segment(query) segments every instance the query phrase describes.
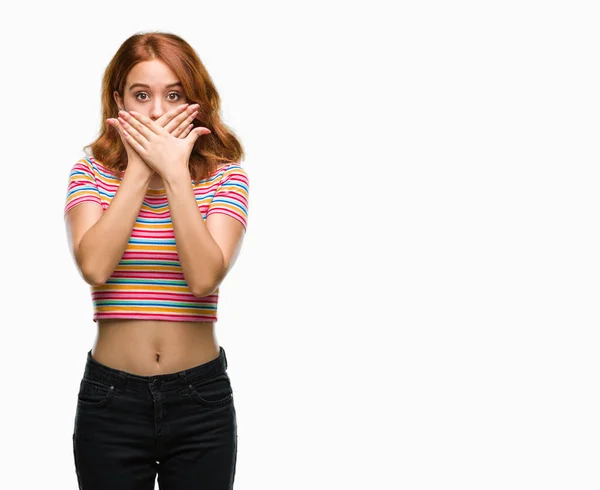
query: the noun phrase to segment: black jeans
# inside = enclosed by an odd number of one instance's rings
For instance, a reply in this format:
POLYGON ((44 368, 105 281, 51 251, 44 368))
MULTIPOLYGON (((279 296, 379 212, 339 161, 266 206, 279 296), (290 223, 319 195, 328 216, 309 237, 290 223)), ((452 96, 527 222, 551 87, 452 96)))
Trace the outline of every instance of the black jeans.
POLYGON ((160 490, 182 490, 187 489, 224 490, 233 488, 237 451, 237 427, 232 388, 226 371, 227 363, 225 350, 221 346, 219 358, 177 373, 151 376, 141 376, 113 369, 96 361, 89 350, 78 396, 73 438, 75 465, 80 490, 153 490, 157 474, 160 490))

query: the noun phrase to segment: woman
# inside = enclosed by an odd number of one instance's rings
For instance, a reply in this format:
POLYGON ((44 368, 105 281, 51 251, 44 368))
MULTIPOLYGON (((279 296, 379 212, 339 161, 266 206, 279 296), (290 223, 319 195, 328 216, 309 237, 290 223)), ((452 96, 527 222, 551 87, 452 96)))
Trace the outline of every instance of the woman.
POLYGON ((219 118, 220 99, 212 81, 194 50, 181 37, 166 33, 135 34, 123 43, 105 70, 102 88, 103 127, 97 140, 90 145, 91 152, 75 164, 70 172, 65 212, 69 246, 81 276, 90 286, 98 337, 88 355, 78 396, 73 439, 76 470, 80 489, 153 489, 157 473, 160 489, 232 489, 238 448, 236 417, 225 352, 215 337, 219 286, 237 259, 246 229, 248 212, 248 176, 238 163, 244 156, 241 144, 219 118))

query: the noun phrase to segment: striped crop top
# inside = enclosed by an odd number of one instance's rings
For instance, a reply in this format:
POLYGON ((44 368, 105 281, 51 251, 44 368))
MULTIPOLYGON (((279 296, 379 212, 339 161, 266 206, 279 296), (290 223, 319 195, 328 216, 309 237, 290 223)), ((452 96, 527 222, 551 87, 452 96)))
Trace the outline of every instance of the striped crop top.
MULTIPOLYGON (((149 188, 133 227, 127 247, 118 265, 106 283, 100 286, 90 286, 94 311, 93 320, 111 318, 181 321, 217 321, 218 288, 208 296, 199 298, 193 295, 185 280, 179 261, 165 189, 153 189, 149 188)), ((240 221, 246 230, 248 213, 248 196, 249 184, 247 172, 237 162, 220 166, 209 178, 197 182, 191 181, 199 208, 204 220, 212 213, 223 213, 240 221)), ((119 186, 120 180, 114 173, 92 157, 86 156, 74 164, 70 172, 64 214, 82 202, 94 202, 107 209, 119 186)))

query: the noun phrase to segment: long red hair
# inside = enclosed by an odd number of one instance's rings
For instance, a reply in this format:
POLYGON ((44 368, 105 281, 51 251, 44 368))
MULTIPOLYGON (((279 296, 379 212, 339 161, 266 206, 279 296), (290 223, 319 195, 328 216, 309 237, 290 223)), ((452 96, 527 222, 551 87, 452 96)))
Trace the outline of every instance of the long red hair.
POLYGON ((193 122, 194 127, 201 126, 209 128, 211 133, 198 138, 190 155, 189 166, 192 179, 197 182, 208 177, 223 163, 240 162, 244 157, 243 147, 234 134, 220 119, 220 97, 209 74, 194 49, 180 37, 172 33, 158 32, 134 34, 121 45, 105 70, 102 83, 101 97, 102 109, 102 123, 99 136, 94 142, 84 148, 84 152, 89 148, 93 157, 118 175, 127 167, 127 154, 119 135, 116 130, 107 126, 106 119, 118 117, 118 108, 113 96, 115 89, 123 97, 128 73, 139 62, 158 59, 169 66, 183 86, 183 91, 189 104, 199 103, 198 116, 193 122))

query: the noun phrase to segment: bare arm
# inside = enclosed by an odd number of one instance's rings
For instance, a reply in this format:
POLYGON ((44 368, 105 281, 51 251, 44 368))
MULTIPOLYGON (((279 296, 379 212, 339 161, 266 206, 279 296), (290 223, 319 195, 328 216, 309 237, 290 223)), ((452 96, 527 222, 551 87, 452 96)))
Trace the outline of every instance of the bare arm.
POLYGON ((128 244, 130 236, 152 176, 152 174, 139 172, 138 167, 128 167, 120 185, 107 209, 103 211, 100 205, 93 203, 82 203, 70 210, 66 216, 66 223, 69 246, 78 268, 85 281, 91 285, 101 285, 105 283, 114 271, 122 257, 128 244))
POLYGON ((218 244, 210 234, 199 210, 190 181, 191 181, 189 174, 184 174, 172 179, 163 178, 165 185, 179 259, 186 282, 195 296, 201 297, 214 289, 213 284, 225 273, 225 266, 223 254, 218 244))
POLYGON ((186 281, 194 295, 202 298, 216 290, 233 266, 240 252, 245 232, 245 226, 239 220, 221 213, 215 213, 208 217, 205 222, 200 211, 191 185, 189 173, 163 178, 165 185, 180 264, 186 281))
MULTIPOLYGON (((122 130, 114 118, 109 118, 106 122, 117 129, 127 152, 128 162, 124 177, 108 208, 104 212, 98 202, 83 202, 69 210, 66 216, 67 234, 70 248, 80 273, 86 282, 91 285, 103 285, 115 270, 127 247, 131 233, 153 174, 153 172, 130 146, 122 134, 122 130)), ((193 127, 192 122, 197 114, 198 104, 184 104, 160 116, 157 123, 178 138, 185 138, 193 127)))
POLYGON ((225 177, 224 174, 207 212, 206 224, 199 209, 191 182, 189 166, 189 155, 193 144, 201 134, 206 134, 207 128, 195 128, 193 136, 187 137, 181 143, 172 138, 149 118, 139 113, 132 111, 119 120, 127 141, 152 169, 160 175, 165 186, 178 255, 184 278, 192 293, 198 297, 203 297, 216 290, 236 260, 245 233, 247 184, 235 182, 235 173, 239 174, 242 181, 247 181, 244 170, 236 170, 225 177), (223 215, 213 217, 208 214, 223 215))

